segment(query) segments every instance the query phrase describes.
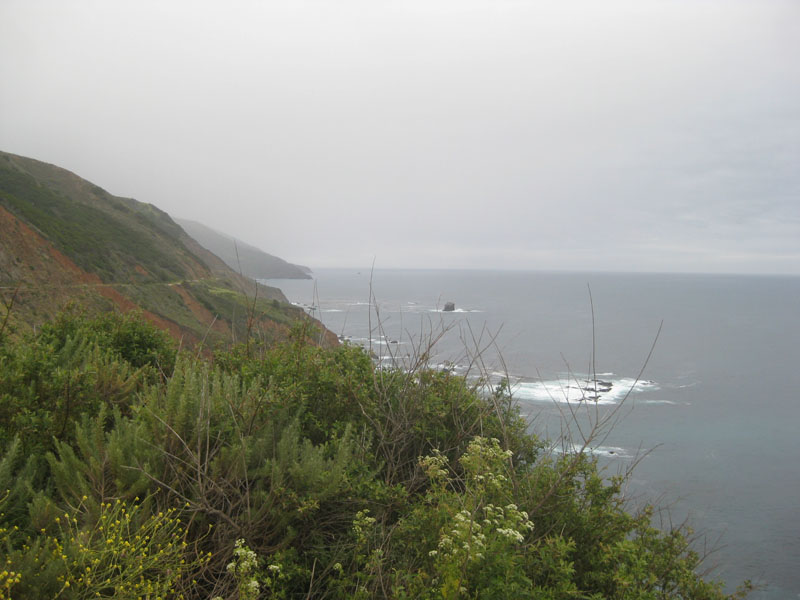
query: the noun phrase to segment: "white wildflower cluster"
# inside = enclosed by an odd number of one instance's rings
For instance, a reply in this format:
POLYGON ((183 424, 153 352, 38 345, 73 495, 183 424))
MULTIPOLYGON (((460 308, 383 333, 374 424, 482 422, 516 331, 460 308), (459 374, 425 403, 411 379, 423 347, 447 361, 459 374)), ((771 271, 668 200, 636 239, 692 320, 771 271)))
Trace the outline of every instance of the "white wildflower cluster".
POLYGON ((501 488, 503 484, 509 480, 505 475, 489 472, 484 475, 479 474, 474 476, 474 481, 483 487, 497 489, 501 488))
POLYGON ((448 475, 448 468, 449 466, 447 457, 441 454, 441 453, 438 449, 434 449, 432 453, 434 454, 419 458, 419 463, 429 478, 435 481, 445 479, 448 475))
POLYGON ((487 517, 485 521, 491 523, 497 533, 517 543, 522 543, 524 540, 524 533, 533 530, 534 526, 533 522, 529 518, 527 512, 519 510, 517 504, 509 504, 504 507, 496 507, 492 505, 488 505, 485 510, 487 517))
POLYGON ((472 563, 483 559, 487 546, 495 539, 503 538, 515 543, 523 543, 527 532, 532 530, 534 526, 525 511, 520 511, 516 505, 512 504, 502 507, 489 504, 482 508, 483 518, 478 521, 469 510, 463 510, 455 514, 451 528, 441 535, 437 550, 430 551, 428 556, 435 557, 440 556, 443 561, 453 556, 472 563))
POLYGON ((513 453, 508 450, 503 450, 498 439, 490 438, 476 437, 469 443, 466 453, 461 457, 460 462, 464 468, 469 482, 475 487, 489 491, 498 491, 503 489, 509 480, 505 473, 513 453))
POLYGON ((433 482, 444 482, 445 486, 434 487, 430 494, 431 500, 456 509, 452 517, 440 532, 438 546, 427 553, 444 573, 456 565, 459 571, 468 565, 478 566, 492 561, 512 546, 524 544, 526 536, 534 526, 527 513, 514 504, 502 504, 510 497, 511 475, 513 453, 501 447, 499 440, 476 437, 470 443, 459 461, 464 470, 464 479, 460 483, 466 487, 466 503, 456 499, 454 492, 447 490, 446 484, 450 482, 449 466, 446 457, 437 452, 419 461, 433 482))
POLYGON ((255 571, 258 565, 258 559, 257 554, 246 546, 244 539, 237 539, 235 543, 234 552, 234 560, 227 565, 228 572, 232 572, 251 573, 255 571))
POLYGON ((511 528, 498 528, 496 531, 500 534, 518 543, 524 542, 524 536, 519 532, 511 528))
POLYGON ((367 539, 367 535, 376 521, 376 519, 369 516, 369 509, 365 509, 357 512, 353 521, 353 530, 359 543, 366 543, 367 539))
POLYGON ((233 554, 233 561, 227 565, 227 571, 236 577, 240 598, 245 599, 251 599, 255 600, 260 595, 260 585, 257 578, 258 572, 259 560, 256 553, 246 546, 244 539, 237 539, 235 543, 233 554))
POLYGON ((486 544, 486 536, 481 530, 481 526, 473 520, 471 513, 465 509, 455 514, 452 529, 441 536, 438 546, 439 550, 444 557, 459 555, 471 560, 482 560, 486 544))

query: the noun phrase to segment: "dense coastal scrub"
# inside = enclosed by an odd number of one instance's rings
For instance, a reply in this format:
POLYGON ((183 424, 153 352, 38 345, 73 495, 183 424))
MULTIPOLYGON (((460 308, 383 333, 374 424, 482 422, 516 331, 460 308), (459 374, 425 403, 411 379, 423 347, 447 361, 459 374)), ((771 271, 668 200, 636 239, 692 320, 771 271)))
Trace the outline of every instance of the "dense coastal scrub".
POLYGON ((353 598, 722 599, 721 585, 697 576, 700 558, 691 548, 684 529, 662 530, 652 527, 653 506, 633 510, 623 498, 624 477, 605 478, 589 454, 552 455, 528 427, 503 389, 481 394, 461 377, 426 369, 378 369, 362 349, 348 345, 325 349, 308 343, 309 332, 298 326, 289 341, 269 348, 252 342, 206 355, 177 351, 167 336, 136 316, 109 314, 94 319, 67 313, 34 334, 0 340, 0 598, 353 598))

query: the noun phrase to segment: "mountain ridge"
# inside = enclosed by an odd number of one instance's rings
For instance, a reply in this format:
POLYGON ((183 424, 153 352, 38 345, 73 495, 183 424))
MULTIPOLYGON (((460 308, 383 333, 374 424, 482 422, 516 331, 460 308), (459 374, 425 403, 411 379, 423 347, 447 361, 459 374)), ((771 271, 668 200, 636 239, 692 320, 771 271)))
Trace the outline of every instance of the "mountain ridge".
MULTIPOLYGON (((309 319, 302 310, 291 305, 279 289, 261 284, 238 273, 188 235, 166 212, 152 205, 128 198, 117 197, 62 167, 0 151, 0 287, 0 298, 8 310, 13 302, 11 318, 16 327, 25 329, 52 318, 70 304, 91 312, 114 309, 125 312, 140 309, 145 317, 190 347, 202 343, 218 345, 239 341, 255 332, 265 340, 284 338, 295 321, 309 319)), ((325 343, 335 343, 335 336, 323 329, 325 343)))
POLYGON ((219 231, 197 221, 181 218, 174 218, 175 222, 179 224, 189 236, 193 238, 203 247, 222 259, 231 269, 253 279, 310 279, 311 270, 307 267, 290 263, 283 259, 265 252, 230 235, 219 231))

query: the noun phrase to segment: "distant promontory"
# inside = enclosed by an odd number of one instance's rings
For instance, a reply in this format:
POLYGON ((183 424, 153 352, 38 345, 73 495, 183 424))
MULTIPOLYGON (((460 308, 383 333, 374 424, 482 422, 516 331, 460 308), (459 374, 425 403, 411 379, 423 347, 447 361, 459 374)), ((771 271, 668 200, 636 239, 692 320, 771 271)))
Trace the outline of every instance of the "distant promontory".
POLYGON ((235 271, 247 277, 258 279, 310 279, 311 270, 307 267, 293 264, 200 223, 191 220, 175 218, 175 221, 195 240, 202 246, 220 258, 235 271))

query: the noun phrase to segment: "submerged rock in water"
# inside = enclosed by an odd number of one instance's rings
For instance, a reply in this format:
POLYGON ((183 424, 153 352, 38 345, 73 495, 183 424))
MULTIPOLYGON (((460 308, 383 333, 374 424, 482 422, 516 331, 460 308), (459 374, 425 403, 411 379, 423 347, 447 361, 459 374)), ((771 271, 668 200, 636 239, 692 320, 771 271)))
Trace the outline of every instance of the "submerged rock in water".
POLYGON ((455 304, 452 302, 446 302, 444 306, 443 311, 447 312, 451 312, 455 310, 455 304))

